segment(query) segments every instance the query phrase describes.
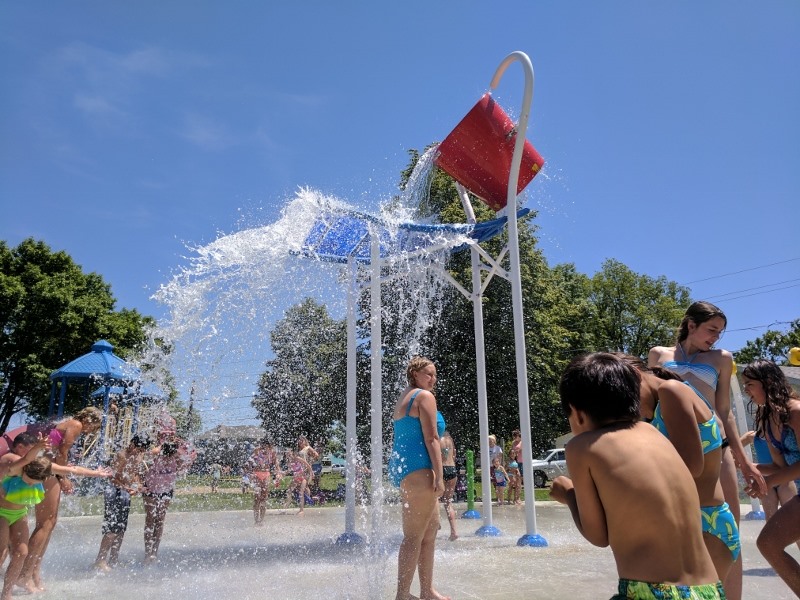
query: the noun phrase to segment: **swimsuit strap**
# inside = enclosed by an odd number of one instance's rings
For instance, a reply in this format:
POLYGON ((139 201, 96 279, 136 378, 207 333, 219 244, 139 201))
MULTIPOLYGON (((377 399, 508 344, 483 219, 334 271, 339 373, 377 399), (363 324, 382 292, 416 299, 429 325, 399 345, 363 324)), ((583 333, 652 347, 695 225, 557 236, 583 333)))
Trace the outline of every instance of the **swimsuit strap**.
POLYGON ((771 443, 777 450, 783 454, 785 450, 782 440, 780 441, 777 440, 772 432, 772 426, 768 422, 766 429, 771 443))
POLYGON ((699 351, 691 355, 689 358, 679 341, 676 345, 680 350, 685 362, 690 363, 693 361, 693 360, 697 355, 699 351))
POLYGON ((405 416, 408 417, 414 400, 416 397, 422 390, 421 388, 418 388, 412 395, 407 406, 407 408, 405 416))

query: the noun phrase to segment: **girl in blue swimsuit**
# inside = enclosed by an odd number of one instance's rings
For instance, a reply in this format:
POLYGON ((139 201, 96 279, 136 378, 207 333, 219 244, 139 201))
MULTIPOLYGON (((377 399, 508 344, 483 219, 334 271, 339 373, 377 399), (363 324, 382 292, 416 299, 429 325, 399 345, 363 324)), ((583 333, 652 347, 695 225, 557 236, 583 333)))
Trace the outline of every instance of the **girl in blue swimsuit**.
POLYGON ((681 380, 674 372, 658 367, 649 368, 637 357, 623 356, 624 360, 636 368, 641 374, 641 412, 643 417, 652 417, 651 424, 671 441, 690 471, 695 481, 700 502, 703 539, 711 557, 720 580, 724 581, 740 552, 741 547, 738 528, 729 506, 725 501, 720 481, 722 436, 713 409, 691 385, 681 380))
MULTIPOLYGON (((800 437, 800 398, 794 394, 781 369, 771 361, 756 360, 743 369, 744 391, 758 408, 754 419, 756 432, 763 435, 768 441, 773 464, 757 465, 766 476, 766 484, 771 487, 793 480, 800 484, 800 447, 797 442, 800 437)), ((780 577, 784 580, 795 595, 800 597, 800 564, 785 551, 786 547, 800 540, 800 494, 785 504, 767 521, 757 539, 757 545, 762 554, 780 577)), ((758 493, 750 486, 747 490, 752 497, 758 493)))
POLYGON ((389 468, 391 481, 400 487, 402 511, 403 537, 398 556, 398 578, 396 598, 405 600, 410 597, 410 589, 415 572, 419 574, 420 597, 438 600, 449 600, 433 588, 433 567, 436 535, 439 528, 438 498, 444 493, 443 467, 440 440, 445 428, 444 420, 438 411, 435 397, 432 392, 436 382, 436 367, 428 358, 413 357, 406 368, 408 384, 400 395, 394 410, 394 444, 389 468))
MULTIPOLYGON (((680 324, 675 345, 671 347, 657 346, 650 350, 647 362, 650 367, 663 366, 677 373, 688 382, 709 402, 716 414, 723 434, 722 468, 720 478, 725 499, 737 520, 739 513, 739 482, 736 471, 738 466, 747 485, 755 483, 761 493, 767 493, 763 477, 743 448, 731 406, 730 385, 733 367, 733 355, 726 350, 714 348, 727 326, 727 318, 721 309, 709 302, 697 301, 688 307, 680 324)), ((724 584, 728 600, 742 600, 742 561, 740 555, 724 584)))

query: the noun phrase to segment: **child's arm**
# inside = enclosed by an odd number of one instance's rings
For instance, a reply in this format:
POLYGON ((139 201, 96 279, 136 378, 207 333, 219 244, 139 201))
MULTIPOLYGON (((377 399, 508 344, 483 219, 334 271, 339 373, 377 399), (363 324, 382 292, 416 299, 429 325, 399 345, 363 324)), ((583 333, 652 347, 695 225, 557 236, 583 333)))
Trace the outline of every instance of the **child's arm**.
POLYGON ((660 389, 660 408, 669 436, 669 440, 680 455, 693 477, 698 477, 702 472, 705 464, 702 443, 694 410, 694 399, 696 395, 688 386, 676 381, 663 384, 660 389))
POLYGON ((21 474, 23 467, 35 459, 42 450, 49 450, 49 440, 40 435, 37 441, 24 456, 18 457, 14 460, 0 464, 0 479, 7 476, 12 476, 21 474))
POLYGON ((109 478, 113 476, 113 470, 109 468, 89 469, 84 467, 68 465, 59 465, 55 463, 51 463, 51 472, 55 475, 65 476, 70 475, 82 477, 100 477, 109 478))
POLYGON ((605 512, 589 468, 589 457, 588 452, 581 443, 576 443, 577 438, 573 438, 566 450, 568 468, 573 477, 572 479, 562 476, 557 477, 554 481, 550 496, 567 505, 570 509, 576 526, 582 535, 592 544, 601 547, 606 547, 609 543, 609 539, 605 512), (553 489, 557 493, 553 496, 553 489))
MULTIPOLYGON (((783 484, 796 479, 800 479, 800 462, 794 464, 789 466, 781 466, 781 462, 785 465, 783 455, 769 443, 769 450, 775 464, 773 469, 764 469, 765 472, 770 470, 773 472, 765 477, 766 483, 769 488, 783 484)), ((794 430, 796 436, 800 436, 800 407, 791 406, 789 413, 788 426, 794 430)))

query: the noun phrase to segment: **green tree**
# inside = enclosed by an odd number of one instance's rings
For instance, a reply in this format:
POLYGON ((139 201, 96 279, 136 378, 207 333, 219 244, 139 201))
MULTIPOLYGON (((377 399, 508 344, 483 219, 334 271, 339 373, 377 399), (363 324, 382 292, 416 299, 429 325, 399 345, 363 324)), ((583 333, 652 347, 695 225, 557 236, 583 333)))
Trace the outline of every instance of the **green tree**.
POLYGON ((788 332, 782 332, 775 330, 769 330, 762 336, 747 342, 744 348, 734 353, 734 358, 737 363, 743 365, 749 363, 758 358, 763 358, 771 360, 779 365, 789 365, 788 358, 789 350, 794 347, 800 347, 800 319, 792 320, 788 332))
POLYGON ((645 357, 651 347, 658 345, 668 345, 674 342, 676 324, 680 322, 685 308, 689 303, 689 289, 662 277, 655 278, 637 274, 617 260, 609 259, 603 263, 602 268, 592 279, 590 301, 593 306, 595 349, 624 352, 636 356, 645 357))
MULTIPOLYGON (((114 345, 116 353, 124 359, 144 342, 144 326, 153 321, 134 310, 114 310, 115 301, 108 286, 97 273, 84 273, 65 251, 53 252, 44 242, 26 239, 13 249, 0 240, 0 431, 5 431, 13 415, 24 411, 33 418, 44 418, 49 410, 50 373, 78 356, 85 354, 98 339, 106 339, 114 345)), ((83 402, 81 390, 69 389, 65 409, 70 412, 80 407, 83 402)))
POLYGON ((313 441, 323 437, 331 422, 345 419, 346 375, 345 323, 331 318, 326 307, 309 298, 287 310, 285 317, 277 323, 271 334, 271 346, 276 358, 266 362, 266 370, 259 379, 258 390, 252 404, 257 411, 263 427, 276 445, 294 445, 298 435, 305 434, 313 441))

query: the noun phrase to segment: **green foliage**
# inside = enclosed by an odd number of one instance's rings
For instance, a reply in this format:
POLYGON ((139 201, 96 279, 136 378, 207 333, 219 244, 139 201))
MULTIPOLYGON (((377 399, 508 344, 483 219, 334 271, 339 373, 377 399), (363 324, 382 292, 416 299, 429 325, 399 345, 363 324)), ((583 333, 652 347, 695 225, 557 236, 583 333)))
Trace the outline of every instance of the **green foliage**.
POLYGON ((287 310, 285 317, 277 323, 271 335, 271 342, 275 358, 267 362, 265 371, 260 378, 257 393, 253 403, 268 435, 276 445, 294 446, 298 435, 305 433, 313 443, 322 437, 329 425, 335 420, 345 420, 346 358, 345 323, 331 318, 326 307, 309 298, 287 310))
POLYGON ((663 277, 654 278, 637 274, 618 261, 610 259, 603 263, 602 270, 593 277, 590 298, 594 313, 593 318, 594 349, 623 352, 644 358, 651 347, 658 345, 669 345, 674 342, 676 325, 680 322, 685 308, 689 303, 689 290, 663 277))
POLYGON ((791 323, 788 332, 769 330, 762 336, 746 343, 744 348, 734 353, 734 360, 739 364, 747 364, 758 358, 769 359, 779 365, 789 365, 788 358, 789 350, 794 347, 800 347, 800 319, 796 319, 791 323))
MULTIPOLYGON (((65 251, 54 252, 43 242, 27 239, 13 249, 0 240, 0 431, 4 431, 13 415, 23 411, 35 418, 45 417, 49 409, 50 373, 75 358, 88 352, 95 341, 105 338, 115 346, 115 353, 124 358, 139 348, 144 340, 144 326, 152 320, 133 310, 114 311, 115 301, 108 286, 97 273, 84 273, 65 251)), ((82 390, 70 389, 66 401, 66 410, 71 413, 83 404, 82 390)))

